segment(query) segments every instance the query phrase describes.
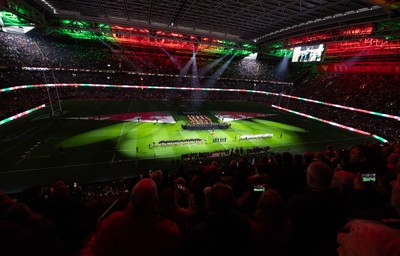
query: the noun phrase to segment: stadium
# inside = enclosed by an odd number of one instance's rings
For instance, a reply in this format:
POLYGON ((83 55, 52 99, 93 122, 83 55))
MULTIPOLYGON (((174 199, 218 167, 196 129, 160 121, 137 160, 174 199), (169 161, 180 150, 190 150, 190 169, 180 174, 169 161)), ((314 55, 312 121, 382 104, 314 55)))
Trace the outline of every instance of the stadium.
MULTIPOLYGON (((71 241, 72 230, 57 230, 62 246, 48 250, 63 250, 64 255, 83 255, 82 249, 91 248, 86 243, 95 237, 96 222, 125 207, 131 188, 140 181, 162 174, 163 184, 157 187, 177 189, 177 180, 183 180, 191 194, 195 194, 197 211, 187 222, 185 232, 189 231, 204 219, 207 212, 203 190, 222 183, 233 188, 236 209, 241 213, 249 216, 255 212, 257 198, 248 199, 245 206, 240 204, 248 188, 263 184, 280 195, 285 203, 291 205, 291 198, 310 188, 307 168, 313 162, 324 162, 333 172, 345 171, 358 176, 362 172, 378 174, 386 188, 386 196, 390 194, 390 183, 400 171, 400 92, 400 3, 396 1, 373 0, 343 1, 260 1, 168 0, 164 1, 126 0, 113 1, 53 0, 0 0, 0 189, 3 202, 10 196, 53 221, 50 210, 31 205, 34 196, 44 204, 53 203, 54 192, 60 183, 72 199, 83 205, 90 215, 85 226, 85 237, 78 241, 71 241), (354 148, 365 155, 359 164, 351 161, 354 148), (253 178, 260 178, 262 184, 255 184, 253 178), (199 182, 196 191, 193 181, 199 182)), ((298 226, 293 228, 293 236, 271 249, 271 255, 290 255, 294 252, 286 248, 300 245, 298 226)), ((337 245, 326 245, 325 249, 307 255, 334 255, 337 245)), ((350 214, 363 212, 354 205, 343 219, 366 216, 350 214)), ((186 252, 200 245, 195 243, 179 247, 186 252)), ((244 249, 245 253, 259 253, 263 248, 255 246, 254 250, 244 249)), ((389 202, 387 198, 375 196, 376 203, 389 202)), ((108 255, 104 247, 94 255, 108 255)))

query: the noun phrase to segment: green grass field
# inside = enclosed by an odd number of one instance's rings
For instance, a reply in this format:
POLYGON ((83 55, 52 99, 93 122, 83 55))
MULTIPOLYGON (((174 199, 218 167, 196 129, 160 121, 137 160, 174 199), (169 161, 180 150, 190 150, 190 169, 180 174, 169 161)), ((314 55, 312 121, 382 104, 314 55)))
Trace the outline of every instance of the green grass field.
POLYGON ((160 101, 155 102, 95 101, 67 101, 62 103, 63 115, 54 120, 49 117, 50 109, 43 109, 24 117, 1 126, 0 131, 1 150, 0 157, 1 162, 0 185, 6 192, 17 192, 33 184, 51 184, 54 180, 62 179, 68 182, 90 183, 119 178, 136 176, 150 169, 162 169, 174 172, 175 165, 171 164, 172 160, 181 159, 182 154, 193 152, 203 152, 240 147, 246 148, 270 146, 272 152, 290 151, 294 154, 309 151, 319 151, 324 149, 327 144, 331 144, 336 148, 347 148, 352 145, 374 140, 373 138, 364 136, 277 110, 259 103, 239 102, 204 102, 195 104, 160 101), (215 130, 214 135, 209 131, 191 131, 182 129, 181 124, 188 121, 185 115, 179 114, 183 111, 195 111, 200 112, 217 121, 212 112, 219 111, 252 112, 270 114, 271 116, 230 121, 231 127, 226 130, 215 130), (169 112, 177 123, 123 122, 119 121, 68 119, 74 117, 86 117, 152 111, 160 111, 169 112), (159 140, 178 140, 196 138, 207 139, 206 143, 169 146, 158 146, 159 140), (238 141, 239 136, 246 134, 264 134, 267 133, 275 134, 272 138, 238 141), (226 138, 226 142, 212 143, 212 137, 226 138), (156 146, 152 148, 152 141, 156 146))

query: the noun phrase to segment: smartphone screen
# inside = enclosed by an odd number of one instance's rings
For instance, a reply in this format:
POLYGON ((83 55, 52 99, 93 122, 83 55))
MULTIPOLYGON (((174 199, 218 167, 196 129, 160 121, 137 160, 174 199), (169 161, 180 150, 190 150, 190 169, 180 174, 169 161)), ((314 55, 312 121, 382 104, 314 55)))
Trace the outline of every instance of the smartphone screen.
POLYGON ((262 185, 254 185, 253 191, 256 192, 264 192, 265 191, 265 187, 262 185))
POLYGON ((376 182, 376 173, 364 173, 366 174, 361 174, 361 178, 363 182, 376 182))

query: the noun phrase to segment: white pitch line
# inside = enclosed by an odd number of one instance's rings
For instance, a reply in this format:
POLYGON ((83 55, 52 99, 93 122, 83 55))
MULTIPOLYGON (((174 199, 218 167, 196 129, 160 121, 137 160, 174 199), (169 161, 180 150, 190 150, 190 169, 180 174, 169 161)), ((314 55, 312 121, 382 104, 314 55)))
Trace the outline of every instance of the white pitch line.
POLYGON ((220 143, 225 149, 228 149, 224 144, 220 143))
POLYGON ((25 169, 21 170, 11 171, 4 172, 4 174, 13 173, 29 172, 33 171, 44 170, 58 169, 63 168, 80 167, 85 166, 91 166, 100 165, 109 164, 109 162, 99 162, 97 163, 92 163, 82 164, 70 165, 56 166, 43 168, 25 169))
POLYGON ((28 139, 32 137, 40 132, 52 124, 50 123, 46 125, 41 129, 40 129, 36 132, 31 134, 31 135, 22 140, 21 140, 17 143, 13 144, 13 146, 8 148, 7 150, 3 151, 0 155, 2 155, 8 152, 24 142, 28 139))
POLYGON ((20 160, 15 163, 17 165, 24 160, 28 159, 37 158, 46 158, 51 156, 49 155, 46 155, 42 156, 34 156, 21 158, 20 160))
MULTIPOLYGON (((125 127, 127 122, 124 122, 122 129, 121 129, 117 144, 115 148, 117 148, 117 150, 120 143, 123 131, 125 127)), ((132 102, 131 100, 128 108, 128 112, 129 112, 131 107, 132 102)), ((114 153, 112 158, 111 161, 112 162, 114 162, 115 157, 115 153, 114 153)))
POLYGON ((50 157, 50 155, 45 155, 41 156, 33 156, 27 157, 24 159, 33 158, 43 158, 50 157))
POLYGON ((25 159, 23 158, 20 159, 20 160, 15 163, 15 165, 17 165, 25 159))

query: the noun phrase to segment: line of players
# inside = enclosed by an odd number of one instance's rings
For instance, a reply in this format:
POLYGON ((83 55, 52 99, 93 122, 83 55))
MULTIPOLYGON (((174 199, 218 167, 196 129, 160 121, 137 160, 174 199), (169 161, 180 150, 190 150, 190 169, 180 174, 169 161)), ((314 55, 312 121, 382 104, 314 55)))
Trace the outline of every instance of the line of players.
POLYGON ((217 138, 213 138, 212 141, 214 143, 222 142, 226 142, 227 141, 226 137, 220 137, 222 138, 215 137, 217 138))

